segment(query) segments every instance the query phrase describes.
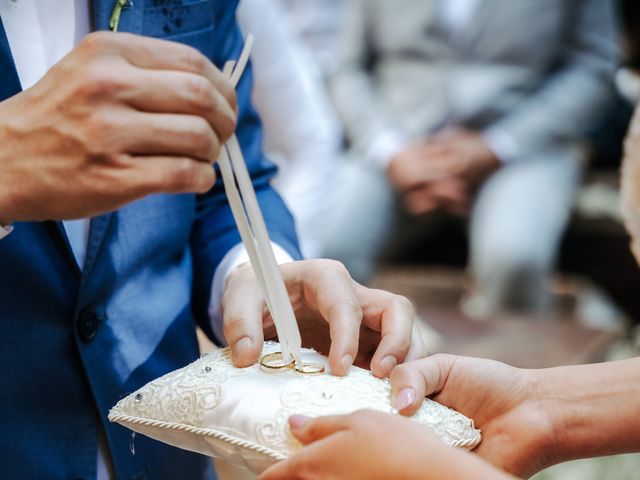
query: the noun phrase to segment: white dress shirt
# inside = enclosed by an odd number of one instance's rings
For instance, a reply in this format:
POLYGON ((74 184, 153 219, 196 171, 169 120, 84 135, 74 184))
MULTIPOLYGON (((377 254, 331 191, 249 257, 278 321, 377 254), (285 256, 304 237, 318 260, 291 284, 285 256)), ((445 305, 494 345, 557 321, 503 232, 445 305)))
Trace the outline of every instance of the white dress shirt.
POLYGON ((455 33, 465 28, 472 20, 479 2, 479 0, 442 0, 440 3, 441 24, 451 33, 455 33))
POLYGON ((301 247, 305 257, 317 257, 322 251, 322 239, 326 236, 333 205, 328 199, 332 198, 342 161, 340 157, 341 139, 340 124, 331 107, 318 66, 287 20, 286 12, 275 0, 243 0, 238 4, 237 19, 243 32, 254 34, 255 41, 251 56, 254 85, 253 94, 254 105, 264 123, 263 148, 268 157, 280 167, 278 174, 274 179, 273 186, 283 196, 295 218, 301 247))
MULTIPOLYGON (((29 88, 42 78, 50 68, 72 50, 75 46, 91 29, 88 0, 0 0, 0 14, 23 90, 29 88)), ((213 279, 211 301, 209 311, 214 329, 220 339, 223 339, 220 304, 226 277, 237 266, 248 261, 248 256, 240 244, 227 253, 216 272, 213 279)), ((89 218, 64 222, 65 229, 75 257, 81 269, 84 263, 89 227, 89 218)), ((109 479, 106 457, 106 443, 101 440, 98 456, 98 480, 109 479)), ((291 256, 278 245, 272 244, 277 262, 281 264, 292 260, 291 256)), ((0 240, 10 232, 10 228, 0 229, 0 240)))
POLYGON ((330 75, 334 72, 336 65, 336 40, 339 32, 343 25, 346 0, 272 0, 271 2, 284 9, 286 18, 297 35, 309 50, 314 61, 325 77, 330 75))

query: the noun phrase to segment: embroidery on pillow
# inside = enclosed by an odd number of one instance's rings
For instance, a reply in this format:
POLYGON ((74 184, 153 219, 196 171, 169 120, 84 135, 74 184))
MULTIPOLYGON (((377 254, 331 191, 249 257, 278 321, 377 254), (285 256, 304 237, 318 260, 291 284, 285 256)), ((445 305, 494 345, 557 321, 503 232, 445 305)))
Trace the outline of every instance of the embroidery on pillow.
POLYGON ((160 420, 170 422, 183 423, 195 426, 202 426, 203 415, 218 406, 222 397, 222 386, 229 378, 247 373, 247 369, 239 369, 233 366, 230 351, 226 349, 222 349, 203 356, 192 364, 154 380, 138 391, 122 400, 118 404, 123 410, 143 418, 160 420))
MULTIPOLYGON (((291 414, 301 414, 313 417, 325 415, 346 414, 361 409, 370 409, 393 414, 398 412, 390 404, 390 386, 388 381, 377 378, 369 371, 354 366, 347 377, 336 377, 331 375, 307 376, 289 371, 278 373, 266 373, 257 365, 245 368, 233 367, 230 349, 225 348, 204 356, 190 365, 151 382, 118 403, 109 414, 110 421, 118 422, 134 430, 141 431, 140 427, 152 427, 156 429, 154 438, 162 438, 162 429, 213 438, 238 448, 280 459, 285 458, 300 447, 300 443, 290 434, 287 420, 291 414), (251 381, 264 386, 265 378, 271 375, 285 381, 280 390, 274 391, 278 403, 266 420, 258 415, 252 422, 251 418, 223 419, 219 417, 217 423, 202 425, 205 417, 211 422, 211 415, 224 399, 224 385, 231 379, 247 375, 251 381), (246 429, 253 424, 253 435, 246 429)), ((418 412, 410 418, 431 428, 444 442, 457 447, 472 448, 480 442, 481 437, 472 420, 427 398, 418 412)), ((265 342, 262 354, 278 351, 279 345, 274 342, 265 342)), ((239 405, 256 397, 249 387, 245 399, 238 397, 239 405)), ((312 350, 304 349, 303 354, 327 360, 312 350)), ((220 454, 213 443, 208 453, 215 456, 220 454)), ((251 415, 252 410, 247 410, 245 405, 244 415, 251 415)))

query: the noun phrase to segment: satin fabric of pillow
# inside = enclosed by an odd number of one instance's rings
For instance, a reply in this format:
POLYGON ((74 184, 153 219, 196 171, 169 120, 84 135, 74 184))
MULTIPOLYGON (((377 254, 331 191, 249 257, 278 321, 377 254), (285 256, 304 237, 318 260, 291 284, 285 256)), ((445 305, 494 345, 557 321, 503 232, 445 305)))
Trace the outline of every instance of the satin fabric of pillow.
MULTIPOLYGON (((303 361, 324 364, 327 373, 316 375, 303 375, 292 369, 270 372, 265 371, 258 365, 240 369, 233 366, 229 348, 205 355, 192 364, 156 379, 120 401, 109 413, 109 419, 162 442, 224 460, 232 464, 246 467, 257 473, 278 461, 286 458, 302 446, 289 432, 287 419, 290 415, 299 414, 315 417, 324 415, 347 414, 362 409, 370 409, 397 415, 390 401, 390 386, 387 380, 378 379, 366 370, 354 366, 346 377, 331 376, 326 357, 312 350, 303 350, 303 361)), ((418 412, 410 418, 425 425, 449 445, 472 449, 481 442, 480 431, 475 428, 472 420, 427 398, 418 412)), ((279 344, 266 341, 262 355, 279 351, 279 344)))

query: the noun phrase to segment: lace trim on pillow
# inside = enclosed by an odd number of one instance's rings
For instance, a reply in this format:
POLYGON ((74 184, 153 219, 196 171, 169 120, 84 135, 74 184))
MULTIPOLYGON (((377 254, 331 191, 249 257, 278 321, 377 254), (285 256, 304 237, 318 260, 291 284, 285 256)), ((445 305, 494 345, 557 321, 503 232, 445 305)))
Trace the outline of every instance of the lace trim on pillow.
POLYGON ((230 349, 221 349, 204 355, 194 363, 158 378, 120 401, 115 408, 119 410, 133 413, 141 417, 152 419, 162 419, 166 421, 180 423, 188 423, 196 426, 201 425, 204 414, 218 406, 222 399, 222 385, 230 378, 250 373, 251 368, 243 369, 236 368, 232 362, 230 349))
MULTIPOLYGON (((391 406, 391 387, 387 379, 378 379, 370 371, 353 367, 348 377, 339 377, 328 375, 304 378, 305 382, 297 382, 287 385, 280 395, 281 406, 270 420, 257 424, 255 430, 258 441, 277 451, 284 452, 294 451, 301 446, 288 429, 288 418, 294 414, 312 417, 346 414, 359 410, 368 409, 391 414, 399 413, 391 406)), ((448 445, 467 448, 472 448, 480 443, 481 437, 472 420, 453 410, 427 398, 418 411, 409 418, 428 427, 448 445)))

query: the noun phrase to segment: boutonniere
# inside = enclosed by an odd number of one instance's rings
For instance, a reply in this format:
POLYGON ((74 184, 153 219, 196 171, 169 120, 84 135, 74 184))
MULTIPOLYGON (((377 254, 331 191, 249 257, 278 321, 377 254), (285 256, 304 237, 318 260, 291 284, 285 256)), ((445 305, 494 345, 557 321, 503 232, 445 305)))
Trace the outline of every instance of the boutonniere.
POLYGON ((112 32, 117 32, 122 11, 130 8, 133 4, 133 0, 115 0, 115 2, 109 22, 109 27, 112 32))

